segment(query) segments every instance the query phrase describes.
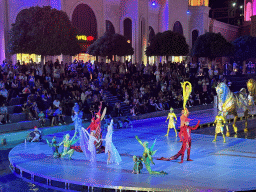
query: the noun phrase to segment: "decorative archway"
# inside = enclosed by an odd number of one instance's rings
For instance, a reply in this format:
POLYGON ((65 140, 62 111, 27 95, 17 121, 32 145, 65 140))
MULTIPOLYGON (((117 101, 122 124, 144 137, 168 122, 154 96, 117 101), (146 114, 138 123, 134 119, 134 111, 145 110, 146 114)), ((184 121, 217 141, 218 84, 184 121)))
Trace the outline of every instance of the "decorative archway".
POLYGON ((108 32, 112 34, 115 34, 115 29, 111 21, 107 20, 106 21, 106 32, 108 32))
POLYGON ((180 22, 178 21, 177 20, 174 24, 173 29, 173 31, 181 34, 182 36, 183 34, 183 28, 180 22))
POLYGON ((96 40, 97 38, 97 22, 96 17, 92 9, 86 4, 80 4, 78 5, 77 5, 72 15, 72 22, 73 26, 75 26, 82 35, 91 36, 95 37, 96 40))
POLYGON ((127 19, 124 19, 123 23, 123 27, 124 35, 128 40, 131 44, 132 42, 132 20, 129 18, 125 18, 127 19))
POLYGON ((80 37, 78 38, 81 42, 80 43, 81 49, 82 47, 82 52, 86 52, 87 51, 87 47, 91 45, 93 42, 93 41, 97 39, 97 22, 96 17, 92 9, 86 4, 80 4, 78 5, 77 5, 73 12, 72 17, 72 25, 77 28, 78 32, 80 37))

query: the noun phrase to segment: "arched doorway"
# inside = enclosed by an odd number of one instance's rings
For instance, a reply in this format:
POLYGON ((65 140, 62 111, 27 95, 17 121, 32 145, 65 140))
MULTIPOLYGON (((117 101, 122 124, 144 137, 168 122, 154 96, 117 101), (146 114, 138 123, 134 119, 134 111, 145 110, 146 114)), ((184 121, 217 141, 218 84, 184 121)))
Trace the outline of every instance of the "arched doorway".
POLYGON ((95 60, 92 57, 87 54, 86 53, 88 47, 98 38, 97 35, 97 22, 96 17, 92 9, 86 4, 81 4, 77 5, 73 12, 72 17, 72 25, 77 28, 79 34, 77 37, 80 43, 81 49, 82 47, 82 52, 76 56, 75 55, 74 59, 87 61, 90 60, 95 60))
POLYGON ((153 27, 149 26, 149 35, 148 42, 150 43, 154 37, 155 35, 155 33, 153 27))
POLYGON ((178 21, 177 20, 174 24, 173 29, 173 31, 181 34, 182 36, 183 34, 183 28, 180 22, 178 21))
POLYGON ((193 46, 198 37, 199 32, 197 31, 199 30, 193 30, 192 33, 192 46, 193 46))
MULTIPOLYGON (((149 46, 152 40, 155 36, 155 33, 153 27, 149 26, 149 30, 148 41, 148 46, 149 46)), ((155 57, 153 56, 149 56, 148 59, 149 64, 151 64, 155 63, 155 57)))
MULTIPOLYGON (((132 46, 132 20, 129 18, 125 18, 127 19, 124 19, 123 23, 123 27, 124 35, 127 39, 128 43, 131 43, 132 46)), ((131 61, 132 57, 131 56, 127 56, 126 58, 125 56, 125 60, 131 61)))
POLYGON ((130 18, 126 18, 123 22, 123 27, 124 35, 128 40, 131 44, 132 42, 132 20, 130 18))
POLYGON ((106 32, 108 32, 112 34, 115 34, 115 29, 111 21, 107 20, 106 21, 106 32))

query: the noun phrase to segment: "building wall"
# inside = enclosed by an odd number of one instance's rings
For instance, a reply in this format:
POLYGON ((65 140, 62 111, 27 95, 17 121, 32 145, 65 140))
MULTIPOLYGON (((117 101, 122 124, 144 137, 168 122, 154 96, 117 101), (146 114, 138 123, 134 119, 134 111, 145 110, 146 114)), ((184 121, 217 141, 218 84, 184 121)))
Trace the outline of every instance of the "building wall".
POLYGON ((201 6, 189 6, 190 17, 189 20, 189 30, 188 34, 189 38, 189 42, 188 42, 190 47, 192 47, 192 31, 194 30, 198 30, 199 34, 197 35, 199 36, 205 33, 205 32, 209 32, 209 12, 210 8, 209 7, 201 6))
MULTIPOLYGON (((205 6, 198 6, 205 2, 208 6, 208 1, 202 0, 176 0, 95 0, 0 0, 0 28, 6 29, 0 31, 0 60, 3 60, 5 54, 7 38, 6 35, 12 23, 14 23, 17 15, 22 9, 37 5, 42 6, 50 5, 57 9, 65 11, 71 20, 75 8, 80 4, 87 4, 93 11, 96 17, 97 23, 97 34, 100 38, 105 32, 106 20, 111 21, 115 28, 116 33, 124 34, 123 27, 123 22, 126 18, 130 18, 132 21, 132 45, 135 49, 135 53, 133 57, 133 62, 137 62, 146 61, 146 57, 144 53, 146 47, 148 43, 149 26, 153 27, 155 33, 162 32, 168 30, 173 30, 174 23, 178 21, 181 23, 183 30, 183 34, 191 48, 192 44, 192 31, 196 29, 199 31, 199 35, 203 34, 211 28, 213 32, 219 32, 229 41, 234 40, 239 34, 238 27, 233 26, 213 20, 210 23, 209 14, 209 7, 205 6), (189 6, 189 2, 191 4, 200 3, 195 6, 189 6), (157 2, 153 6, 152 2, 157 2)), ((247 0, 251 2, 255 0, 247 0)))
POLYGON ((153 6, 150 4, 149 3, 148 16, 148 26, 151 26, 153 29, 156 35, 159 31, 159 18, 160 12, 159 14, 160 6, 161 5, 153 6))
POLYGON ((169 0, 169 5, 172 5, 170 6, 169 7, 169 25, 168 30, 173 30, 174 25, 176 21, 179 21, 181 23, 183 30, 183 34, 185 37, 187 41, 187 43, 189 42, 188 31, 189 28, 188 23, 189 17, 190 17, 188 13, 187 14, 188 8, 188 0, 178 0, 180 1, 173 0, 169 0))
MULTIPOLYGON (((113 0, 103 1, 104 13, 104 27, 106 26, 105 24, 106 20, 108 20, 113 24, 116 33, 120 33, 120 11, 119 9, 120 5, 120 1, 113 0)), ((106 31, 105 27, 104 29, 104 33, 106 31)))
POLYGON ((237 26, 235 26, 228 24, 215 20, 211 20, 213 26, 213 30, 212 32, 216 33, 220 33, 224 36, 226 40, 231 42, 232 41, 233 41, 240 36, 239 29, 239 27, 237 26))

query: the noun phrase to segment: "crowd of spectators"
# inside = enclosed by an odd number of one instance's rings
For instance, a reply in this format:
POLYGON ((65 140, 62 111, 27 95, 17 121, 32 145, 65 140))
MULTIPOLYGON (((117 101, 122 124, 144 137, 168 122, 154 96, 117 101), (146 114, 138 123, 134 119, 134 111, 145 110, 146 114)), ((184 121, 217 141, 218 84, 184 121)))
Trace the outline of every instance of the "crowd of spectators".
MULTIPOLYGON (((171 107, 176 108, 182 107, 182 91, 180 83, 184 81, 190 81, 193 87, 193 91, 188 102, 188 107, 195 105, 204 105, 213 102, 213 98, 215 94, 215 87, 219 81, 223 81, 223 73, 219 73, 219 69, 215 67, 205 68, 200 64, 170 63, 162 63, 150 65, 141 63, 139 64, 133 64, 127 61, 125 63, 117 62, 106 63, 102 61, 93 63, 89 62, 75 61, 69 64, 65 64, 57 60, 54 63, 50 61, 44 65, 33 63, 22 65, 19 62, 14 65, 3 62, 0 68, 0 101, 4 104, 8 103, 12 98, 24 98, 24 103, 21 108, 29 120, 38 119, 42 125, 45 123, 45 118, 50 118, 52 126, 58 124, 65 124, 64 119, 65 115, 71 115, 74 103, 78 103, 85 115, 90 114, 86 117, 90 117, 92 113, 97 111, 100 101, 103 101, 103 107, 108 107, 107 112, 113 116, 122 116, 121 102, 117 102, 114 106, 110 106, 105 90, 117 96, 119 100, 130 107, 130 114, 134 116, 140 114, 162 110, 167 110, 171 107)), ((8 120, 7 115, 3 115, 2 119, 8 120)))

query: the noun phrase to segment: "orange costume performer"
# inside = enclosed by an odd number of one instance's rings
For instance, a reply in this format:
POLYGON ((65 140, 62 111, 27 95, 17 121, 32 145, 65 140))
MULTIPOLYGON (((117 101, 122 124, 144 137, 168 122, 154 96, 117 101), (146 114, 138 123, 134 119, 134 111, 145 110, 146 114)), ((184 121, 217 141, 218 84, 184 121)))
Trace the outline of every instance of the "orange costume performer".
POLYGON ((189 126, 188 125, 190 120, 187 118, 185 121, 185 125, 181 127, 180 131, 179 136, 180 137, 182 142, 182 146, 179 152, 175 155, 169 158, 166 158, 162 157, 157 160, 163 160, 168 161, 176 159, 180 156, 181 156, 181 161, 178 163, 183 163, 184 155, 186 148, 187 150, 187 161, 193 161, 190 159, 191 143, 191 130, 196 130, 198 128, 200 121, 198 121, 197 125, 193 127, 189 126))

